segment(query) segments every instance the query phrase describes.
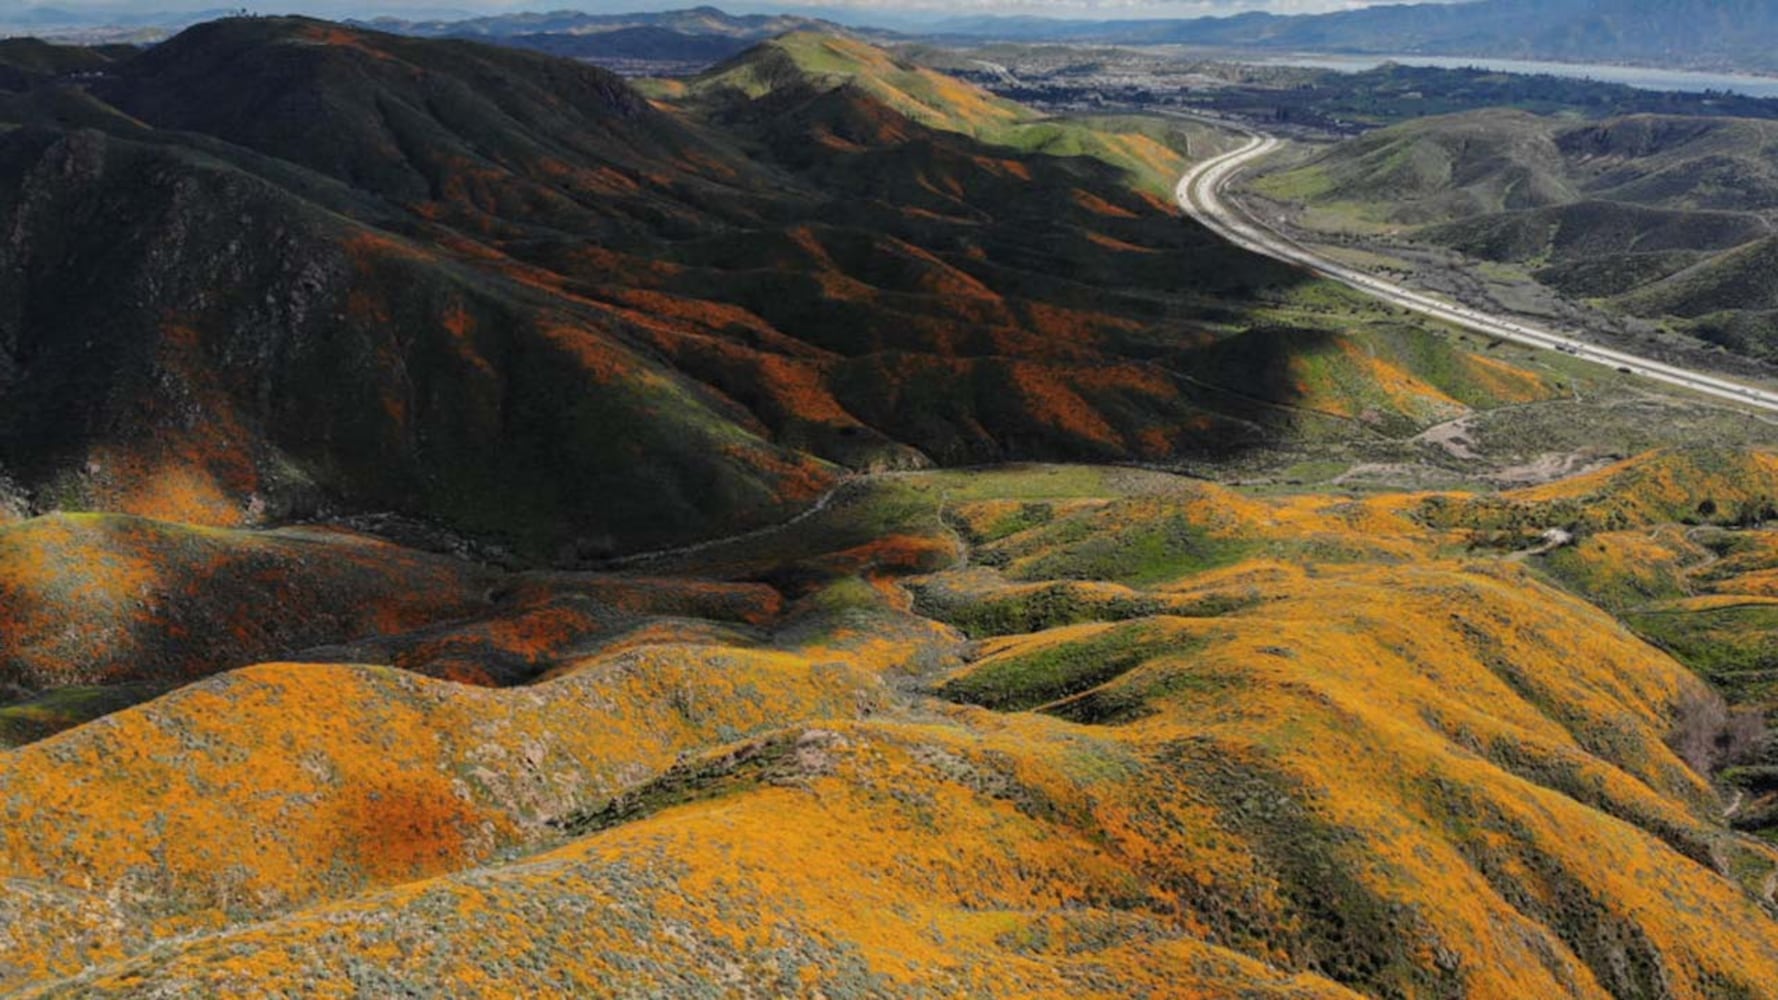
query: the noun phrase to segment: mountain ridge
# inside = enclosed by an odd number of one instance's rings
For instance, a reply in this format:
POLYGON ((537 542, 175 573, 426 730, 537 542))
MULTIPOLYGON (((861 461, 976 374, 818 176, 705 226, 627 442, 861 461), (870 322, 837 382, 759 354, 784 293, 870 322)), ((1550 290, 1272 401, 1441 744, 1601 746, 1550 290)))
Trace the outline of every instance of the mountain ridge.
POLYGON ((0 317, 21 405, 0 462, 43 508, 87 505, 222 524, 371 509, 429 518, 537 560, 581 560, 783 520, 854 469, 1055 457, 1150 459, 1186 451, 1234 451, 1294 431, 1288 414, 1191 381, 1188 349, 1259 288, 1289 289, 1304 279, 1179 224, 1156 191, 1182 163, 1166 125, 1059 125, 850 41, 795 40, 780 92, 726 96, 708 111, 647 103, 616 77, 588 66, 459 41, 398 38, 298 19, 239 19, 196 28, 84 85, 45 92, 95 96, 119 113, 88 120, 101 131, 16 130, 3 137, 24 186, 8 187, 16 244, 11 317, 0 317), (168 245, 70 240, 64 232, 102 229, 100 204, 152 240, 164 215, 187 213, 168 245), (79 338, 52 334, 73 322, 143 355, 159 378, 129 380, 79 338), (239 219, 254 220, 278 255, 225 264, 239 219), (99 271, 136 275, 128 308, 72 281, 99 271), (229 431, 198 444, 198 412, 213 413, 229 431), (153 441, 137 432, 173 420, 184 429, 153 441), (320 374, 358 357, 343 387, 320 374), (457 461, 468 449, 493 454, 491 467, 457 461), (603 433, 612 420, 635 423, 627 437, 603 433), (266 288, 255 301, 227 292, 238 285, 266 288), (209 275, 246 266, 215 292, 209 275), (658 499, 629 500, 641 480, 658 499), (577 428, 558 442, 541 428, 577 428))

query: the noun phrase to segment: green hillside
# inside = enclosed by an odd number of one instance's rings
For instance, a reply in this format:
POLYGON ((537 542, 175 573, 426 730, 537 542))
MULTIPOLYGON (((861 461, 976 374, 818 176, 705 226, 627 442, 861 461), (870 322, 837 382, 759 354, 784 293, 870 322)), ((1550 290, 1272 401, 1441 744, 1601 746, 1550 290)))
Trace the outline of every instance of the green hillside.
POLYGON ((1381 232, 1459 250, 1474 258, 1511 264, 1560 292, 1642 317, 1668 320, 1696 335, 1761 358, 1778 352, 1778 328, 1768 323, 1770 243, 1778 225, 1778 123, 1759 120, 1638 115, 1587 123, 1497 109, 1407 122, 1335 146, 1305 162, 1260 176, 1251 187, 1264 196, 1310 207, 1304 223, 1320 228, 1381 232))
POLYGON ((740 97, 756 99, 783 89, 854 88, 926 127, 964 133, 987 144, 1052 155, 1093 157, 1129 171, 1142 188, 1164 197, 1183 170, 1189 136, 1202 150, 1216 148, 1216 132, 1184 122, 1136 116, 1047 117, 942 73, 898 59, 885 50, 852 39, 808 32, 796 32, 768 41, 689 80, 647 81, 643 90, 660 98, 709 106, 740 97))

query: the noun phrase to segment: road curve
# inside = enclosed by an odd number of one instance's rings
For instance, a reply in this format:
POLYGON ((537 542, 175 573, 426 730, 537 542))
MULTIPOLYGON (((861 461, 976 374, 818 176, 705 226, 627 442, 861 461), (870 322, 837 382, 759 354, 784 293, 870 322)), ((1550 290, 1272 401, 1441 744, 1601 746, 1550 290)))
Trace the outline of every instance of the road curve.
POLYGON ((1181 208, 1195 219, 1239 247, 1301 267, 1401 307, 1499 339, 1553 350, 1710 396, 1778 413, 1778 393, 1589 343, 1565 335, 1434 298, 1327 259, 1286 236, 1270 230, 1221 198, 1224 188, 1237 173, 1283 145, 1279 139, 1227 121, 1204 122, 1240 132, 1249 140, 1241 147, 1196 165, 1181 178, 1175 192, 1181 208))

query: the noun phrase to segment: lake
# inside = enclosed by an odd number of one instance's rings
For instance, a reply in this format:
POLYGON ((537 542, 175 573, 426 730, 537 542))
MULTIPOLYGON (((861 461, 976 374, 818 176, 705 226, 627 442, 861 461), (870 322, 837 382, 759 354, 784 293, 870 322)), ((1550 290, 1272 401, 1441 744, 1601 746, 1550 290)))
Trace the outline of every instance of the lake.
POLYGON ((1345 72, 1359 72, 1392 62, 1404 65, 1443 68, 1477 68, 1492 71, 1525 74, 1543 74, 1621 84, 1648 90, 1685 92, 1726 91, 1761 98, 1778 98, 1778 77, 1620 66, 1456 56, 1396 55, 1359 56, 1301 54, 1264 58, 1257 63, 1327 69, 1345 72))

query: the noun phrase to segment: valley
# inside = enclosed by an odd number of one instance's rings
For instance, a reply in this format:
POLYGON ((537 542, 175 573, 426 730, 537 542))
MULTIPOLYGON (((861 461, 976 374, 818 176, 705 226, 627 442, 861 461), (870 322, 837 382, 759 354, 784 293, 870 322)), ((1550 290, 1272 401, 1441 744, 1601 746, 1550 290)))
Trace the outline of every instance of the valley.
POLYGON ((1606 366, 1615 366, 1619 372, 1685 388, 1715 398, 1743 403, 1767 411, 1778 410, 1778 394, 1746 383, 1719 378, 1705 372, 1675 367, 1652 359, 1590 344, 1585 340, 1484 313, 1460 303, 1445 302, 1342 265, 1267 227, 1250 214, 1223 201, 1223 188, 1242 171, 1278 151, 1282 143, 1275 137, 1249 131, 1246 145, 1196 166, 1180 180, 1176 196, 1183 209, 1236 244, 1303 267, 1394 304, 1492 337, 1556 351, 1606 366))

